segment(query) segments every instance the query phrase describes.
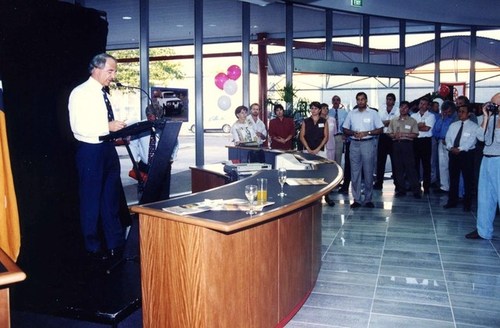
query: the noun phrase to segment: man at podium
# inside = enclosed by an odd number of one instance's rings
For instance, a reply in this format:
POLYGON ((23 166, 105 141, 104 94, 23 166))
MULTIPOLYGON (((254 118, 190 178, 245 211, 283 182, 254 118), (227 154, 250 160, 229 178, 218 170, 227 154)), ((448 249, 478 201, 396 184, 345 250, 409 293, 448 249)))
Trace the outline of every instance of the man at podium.
POLYGON ((76 163, 79 176, 80 213, 81 226, 86 250, 92 259, 104 260, 110 257, 119 256, 124 244, 124 232, 119 218, 120 190, 120 165, 115 146, 113 141, 100 141, 99 137, 122 129, 126 126, 125 122, 114 119, 112 98, 108 93, 110 84, 115 78, 117 70, 117 62, 115 58, 104 53, 94 56, 89 65, 90 78, 75 88, 70 94, 68 107, 71 129, 77 141, 76 163), (104 239, 100 238, 102 232, 104 239))

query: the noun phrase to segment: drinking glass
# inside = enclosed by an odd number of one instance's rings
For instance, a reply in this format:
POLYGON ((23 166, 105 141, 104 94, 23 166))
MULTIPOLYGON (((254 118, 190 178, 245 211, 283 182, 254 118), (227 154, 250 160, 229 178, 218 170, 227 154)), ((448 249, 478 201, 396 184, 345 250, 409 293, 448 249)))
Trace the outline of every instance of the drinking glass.
POLYGON ((253 210, 253 204, 255 199, 257 195, 257 186, 255 185, 246 185, 245 188, 245 195, 248 200, 250 205, 250 209, 245 213, 252 215, 256 213, 257 212, 253 210))
POLYGON ((277 195, 281 197, 287 196, 286 195, 286 193, 284 193, 283 188, 287 178, 287 173, 286 168, 279 168, 278 171, 278 181, 281 187, 281 192, 277 195))

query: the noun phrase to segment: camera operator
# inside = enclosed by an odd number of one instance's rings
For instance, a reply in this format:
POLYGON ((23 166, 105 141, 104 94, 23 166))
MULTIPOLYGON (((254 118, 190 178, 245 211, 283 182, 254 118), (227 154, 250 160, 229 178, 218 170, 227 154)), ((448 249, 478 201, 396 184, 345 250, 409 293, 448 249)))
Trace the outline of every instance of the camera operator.
POLYGON ((500 187, 500 119, 498 113, 498 104, 500 104, 500 92, 492 97, 491 102, 485 104, 482 109, 483 113, 483 120, 481 127, 484 131, 484 143, 483 158, 481 163, 478 186, 478 198, 477 229, 466 235, 466 239, 491 239, 493 234, 493 224, 499 203, 500 187))

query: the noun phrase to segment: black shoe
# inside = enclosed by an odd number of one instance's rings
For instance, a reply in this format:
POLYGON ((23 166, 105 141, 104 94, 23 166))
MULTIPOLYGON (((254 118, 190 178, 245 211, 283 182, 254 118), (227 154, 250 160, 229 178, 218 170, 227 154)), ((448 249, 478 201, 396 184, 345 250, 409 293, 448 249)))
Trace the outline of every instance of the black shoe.
POLYGON ((469 206, 465 205, 463 208, 464 212, 470 212, 471 210, 471 206, 469 206))
POLYGON ((444 205, 443 208, 447 209, 451 208, 455 208, 457 205, 458 204, 448 203, 444 205))
POLYGON ((433 191, 435 193, 447 193, 449 192, 442 189, 438 188, 433 191))
POLYGON ((413 195, 415 199, 421 199, 422 197, 420 192, 415 192, 413 195))
POLYGON ((470 233, 465 235, 466 238, 469 239, 484 239, 479 235, 477 230, 474 230, 474 231, 470 233))
POLYGON ((342 188, 337 191, 341 194, 348 194, 349 193, 348 189, 347 189, 342 188))
POLYGON ((373 190, 382 190, 382 184, 376 183, 373 185, 373 190))
POLYGON ((370 208, 374 208, 375 207, 373 203, 374 202, 367 202, 366 204, 365 202, 365 207, 370 208))
POLYGON ((361 207, 361 204, 355 201, 356 202, 353 202, 350 206, 351 209, 353 209, 361 207))
POLYGON ((424 195, 428 195, 430 193, 429 190, 430 189, 424 189, 424 193, 423 191, 424 195))
POLYGON ((335 206, 335 202, 331 199, 330 199, 329 195, 325 195, 324 198, 326 203, 331 207, 335 206))
POLYGON ((398 198, 406 196, 406 193, 404 192, 396 192, 395 195, 396 198, 398 198))

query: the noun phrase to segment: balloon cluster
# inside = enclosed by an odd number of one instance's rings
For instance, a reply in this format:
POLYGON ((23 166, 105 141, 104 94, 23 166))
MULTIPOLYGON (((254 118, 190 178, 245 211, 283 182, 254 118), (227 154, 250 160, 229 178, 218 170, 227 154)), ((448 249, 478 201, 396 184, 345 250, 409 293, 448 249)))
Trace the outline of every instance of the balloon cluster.
POLYGON ((237 91, 237 86, 236 81, 241 75, 241 68, 237 65, 231 65, 227 70, 226 74, 221 72, 216 75, 214 81, 217 88, 223 90, 226 94, 219 97, 218 101, 218 105, 221 110, 228 110, 231 106, 231 101, 228 95, 234 95, 237 91))

